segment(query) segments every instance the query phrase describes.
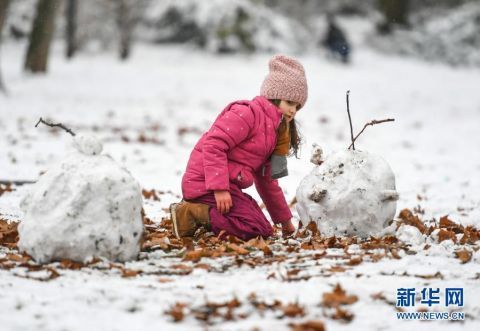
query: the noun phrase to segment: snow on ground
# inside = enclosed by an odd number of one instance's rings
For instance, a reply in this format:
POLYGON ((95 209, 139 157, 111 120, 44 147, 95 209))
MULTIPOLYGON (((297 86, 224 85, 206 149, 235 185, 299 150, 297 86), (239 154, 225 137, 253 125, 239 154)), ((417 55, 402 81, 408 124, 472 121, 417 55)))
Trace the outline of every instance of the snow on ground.
MULTIPOLYGON (((214 271, 196 267, 187 275, 172 275, 165 271, 178 264, 190 266, 192 262, 180 260, 178 251, 143 253, 141 260, 125 264, 126 268, 145 271, 140 276, 124 278, 118 269, 94 267, 77 270, 59 270, 61 276, 49 281, 29 279, 46 275, 25 272, 24 267, 0 271, 0 322, 3 330, 118 330, 150 328, 166 330, 273 330, 289 330, 289 323, 317 319, 324 320, 327 330, 443 329, 454 330, 478 330, 480 323, 479 251, 474 252, 471 262, 463 264, 452 253, 459 247, 448 239, 428 250, 416 249, 416 254, 402 254, 401 259, 384 258, 377 262, 365 261, 338 273, 331 267, 342 262, 341 250, 329 247, 325 260, 311 258, 315 251, 287 254, 285 261, 251 267, 246 265, 223 269, 233 258, 203 259, 214 271), (442 322, 397 321, 395 308, 387 302, 395 302, 397 288, 415 287, 418 296, 422 287, 464 287, 466 321, 462 323, 442 322), (164 312, 178 302, 200 307, 205 301, 224 302, 236 297, 247 311, 253 309, 246 303, 251 292, 264 301, 297 302, 306 308, 305 317, 279 318, 273 310, 262 314, 252 310, 246 319, 207 326, 189 315, 181 322, 175 323, 164 312), (358 295, 358 301, 347 308, 354 316, 352 323, 343 323, 324 316, 324 309, 318 306, 325 292, 331 292, 337 282, 350 294, 358 295), (282 275, 294 268, 307 277, 303 280, 286 281, 282 275), (371 295, 382 292, 386 299, 376 300, 371 295)), ((10 94, 8 98, 0 96, 0 179, 36 180, 39 174, 64 158, 70 146, 69 135, 34 126, 40 117, 63 123, 77 132, 96 134, 103 140, 105 151, 126 167, 144 188, 163 191, 159 201, 145 200, 146 215, 158 223, 166 215, 165 208, 180 195, 180 179, 193 144, 226 104, 236 99, 249 99, 255 96, 266 73, 269 55, 215 56, 184 48, 137 45, 130 61, 121 64, 113 54, 82 54, 71 61, 63 59, 63 45, 55 44, 47 76, 30 76, 21 71, 25 45, 7 43, 2 48, 2 69, 10 94)), ((309 161, 311 144, 317 142, 327 154, 349 146, 349 131, 345 100, 346 89, 351 91, 350 101, 355 132, 372 119, 396 118, 394 122, 367 128, 356 144, 357 148, 382 156, 393 168, 400 197, 397 213, 404 208, 425 209, 424 220, 438 219, 444 215, 461 224, 480 226, 480 161, 478 124, 480 120, 480 70, 455 68, 397 57, 388 57, 356 46, 352 65, 345 66, 326 60, 319 53, 299 57, 305 66, 309 83, 309 100, 297 117, 305 140, 301 160, 289 159, 290 175, 280 181, 289 200, 294 197, 297 185, 313 166, 309 161)), ((0 196, 0 214, 3 219, 22 220, 18 204, 28 185, 0 196)), ((443 305, 431 310, 450 311, 443 305)), ((0 258, 10 251, 0 248, 0 258)))

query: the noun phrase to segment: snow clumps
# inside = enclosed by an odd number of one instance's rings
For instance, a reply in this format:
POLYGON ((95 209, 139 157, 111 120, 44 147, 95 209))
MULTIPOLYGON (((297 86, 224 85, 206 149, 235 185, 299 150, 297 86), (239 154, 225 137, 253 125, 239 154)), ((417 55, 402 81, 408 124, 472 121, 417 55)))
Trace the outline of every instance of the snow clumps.
POLYGON ((128 171, 119 165, 109 155, 101 155, 102 145, 95 137, 75 136, 73 144, 76 149, 62 161, 43 174, 21 202, 21 207, 24 212, 24 218, 19 227, 19 248, 32 256, 37 262, 44 263, 56 260, 69 259, 82 262, 95 257, 103 257, 112 260, 124 261, 135 259, 139 253, 143 227, 141 214, 142 204, 141 188, 128 171))
POLYGON ((322 151, 318 146, 314 146, 314 155, 311 160, 317 166, 301 182, 296 192, 297 204, 297 210, 301 220, 305 224, 315 220, 321 233, 327 236, 336 236, 352 235, 363 237, 380 234, 388 225, 395 215, 398 195, 395 189, 395 177, 389 165, 380 157, 363 151, 353 150, 348 150, 336 152, 328 156, 324 161, 320 160, 322 151))
POLYGON ((412 246, 417 248, 423 244, 424 244, 425 240, 424 236, 423 235, 418 228, 415 227, 410 225, 403 224, 397 229, 396 236, 400 241, 401 241, 412 246))

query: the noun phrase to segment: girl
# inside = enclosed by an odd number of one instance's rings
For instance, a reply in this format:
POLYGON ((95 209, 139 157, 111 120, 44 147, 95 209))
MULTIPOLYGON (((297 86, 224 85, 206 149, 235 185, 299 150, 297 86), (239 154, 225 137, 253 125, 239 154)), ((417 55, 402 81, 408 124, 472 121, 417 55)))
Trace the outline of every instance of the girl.
POLYGON ((274 223, 281 223, 283 235, 289 235, 295 230, 291 220, 292 215, 277 179, 286 175, 286 155, 291 154, 297 156, 300 140, 294 119, 298 110, 303 107, 307 99, 307 83, 303 66, 293 58, 277 54, 269 61, 269 73, 262 84, 260 95, 249 101, 236 101, 228 105, 220 114, 211 127, 200 139, 192 151, 182 182, 183 201, 170 205, 170 210, 175 234, 178 238, 193 235, 200 226, 206 227, 217 234, 224 230, 226 234, 231 234, 245 240, 258 236, 269 237, 273 232, 272 227, 255 200, 241 190, 254 184, 274 223))

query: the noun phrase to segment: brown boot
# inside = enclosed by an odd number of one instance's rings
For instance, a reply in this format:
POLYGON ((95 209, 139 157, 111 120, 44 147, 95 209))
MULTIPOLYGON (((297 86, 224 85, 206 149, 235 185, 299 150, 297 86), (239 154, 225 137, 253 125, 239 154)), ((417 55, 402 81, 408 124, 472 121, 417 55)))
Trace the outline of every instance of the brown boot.
POLYGON ((209 206, 201 203, 195 203, 184 201, 179 202, 181 203, 174 203, 170 205, 170 210, 174 233, 177 238, 193 236, 195 232, 200 226, 209 227, 210 223, 209 210, 209 206))

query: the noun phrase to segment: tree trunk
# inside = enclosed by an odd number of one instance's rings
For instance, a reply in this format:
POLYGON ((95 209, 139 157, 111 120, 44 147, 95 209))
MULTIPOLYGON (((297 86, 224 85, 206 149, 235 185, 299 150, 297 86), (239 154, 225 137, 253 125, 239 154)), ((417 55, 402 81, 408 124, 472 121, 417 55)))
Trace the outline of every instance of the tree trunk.
POLYGON ((405 27, 409 25, 408 19, 409 5, 409 0, 378 0, 379 8, 383 14, 385 20, 378 26, 378 30, 382 33, 390 33, 394 25, 404 26, 405 27))
POLYGON ((3 26, 6 20, 8 8, 9 6, 9 0, 1 0, 0 3, 0 41, 1 43, 2 36, 3 26))
POLYGON ((116 15, 116 21, 119 33, 119 55, 122 60, 126 59, 130 56, 131 52, 134 35, 134 30, 136 26, 141 19, 151 0, 113 0, 114 4, 114 8, 116 15))
MULTIPOLYGON (((0 0, 0 51, 1 49, 1 43, 3 27, 4 23, 6 20, 8 7, 9 5, 9 0, 0 0)), ((0 89, 3 93, 7 93, 6 87, 3 81, 1 71, 0 69, 0 89)))
POLYGON ((126 2, 129 0, 116 0, 117 21, 117 25, 119 29, 120 40, 119 43, 119 54, 121 59, 125 60, 129 57, 131 48, 131 44, 133 24, 133 20, 134 20, 132 11, 129 14, 129 4, 126 2))
POLYGON ((77 27, 77 23, 78 1, 76 0, 67 0, 66 17, 67 24, 66 29, 66 44, 67 42, 66 57, 71 59, 74 55, 77 49, 76 31, 77 27))
POLYGON ((30 37, 25 64, 25 70, 30 71, 34 73, 39 72, 47 72, 47 65, 49 50, 54 31, 56 10, 59 6, 59 0, 38 0, 37 5, 36 14, 30 35, 30 37))

